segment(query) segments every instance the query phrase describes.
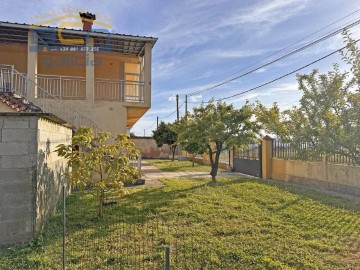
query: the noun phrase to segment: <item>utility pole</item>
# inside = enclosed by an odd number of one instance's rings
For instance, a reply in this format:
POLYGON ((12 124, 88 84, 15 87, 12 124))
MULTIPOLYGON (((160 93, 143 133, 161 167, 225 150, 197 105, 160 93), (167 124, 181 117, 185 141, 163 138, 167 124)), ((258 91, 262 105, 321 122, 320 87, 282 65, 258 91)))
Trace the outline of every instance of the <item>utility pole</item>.
POLYGON ((179 122, 179 95, 176 95, 176 118, 179 122))
MULTIPOLYGON (((179 95, 176 95, 176 99, 177 113, 177 121, 179 121, 179 95)), ((177 145, 178 160, 180 160, 180 154, 181 152, 180 145, 177 145)))
POLYGON ((187 115, 188 111, 188 97, 186 94, 185 99, 185 115, 187 115))
POLYGON ((144 128, 144 136, 145 138, 146 131, 144 128))
POLYGON ((179 96, 177 93, 176 98, 177 115, 177 121, 179 121, 179 96))
POLYGON ((159 117, 157 115, 157 128, 158 130, 159 121, 159 117))

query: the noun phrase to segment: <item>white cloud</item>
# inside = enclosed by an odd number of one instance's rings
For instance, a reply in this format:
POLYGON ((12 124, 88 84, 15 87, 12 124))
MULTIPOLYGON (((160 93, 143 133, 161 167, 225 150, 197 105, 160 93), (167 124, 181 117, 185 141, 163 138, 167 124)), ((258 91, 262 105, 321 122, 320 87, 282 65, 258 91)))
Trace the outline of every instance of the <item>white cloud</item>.
POLYGON ((307 5, 311 1, 307 0, 275 0, 273 1, 264 1, 249 8, 240 10, 232 16, 222 21, 222 26, 242 26, 246 25, 246 27, 256 26, 257 28, 260 24, 264 31, 269 29, 275 25, 286 20, 304 10, 307 5))
POLYGON ((192 102, 198 102, 202 100, 202 95, 195 95, 190 97, 189 96, 189 101, 192 102))

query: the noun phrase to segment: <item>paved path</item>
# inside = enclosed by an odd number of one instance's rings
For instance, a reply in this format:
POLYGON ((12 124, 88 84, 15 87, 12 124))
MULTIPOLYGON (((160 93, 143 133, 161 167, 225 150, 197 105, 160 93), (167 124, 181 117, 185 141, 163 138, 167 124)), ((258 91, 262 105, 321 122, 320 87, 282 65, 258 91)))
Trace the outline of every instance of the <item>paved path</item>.
MULTIPOLYGON (((156 187, 164 185, 159 179, 164 178, 183 178, 206 177, 210 177, 210 172, 165 172, 160 170, 145 160, 142 160, 141 167, 141 172, 145 180, 145 187, 156 187)), ((218 173, 218 177, 230 177, 228 178, 240 177, 253 178, 253 177, 239 173, 233 172, 229 172, 226 171, 218 173)))

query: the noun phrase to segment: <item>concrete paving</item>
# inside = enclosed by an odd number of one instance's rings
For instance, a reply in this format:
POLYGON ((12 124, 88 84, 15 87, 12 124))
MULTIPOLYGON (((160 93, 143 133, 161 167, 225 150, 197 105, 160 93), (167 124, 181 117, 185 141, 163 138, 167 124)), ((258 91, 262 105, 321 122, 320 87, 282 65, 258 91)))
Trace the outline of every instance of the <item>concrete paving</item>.
MULTIPOLYGON (((210 178, 211 177, 209 172, 165 172, 160 170, 145 160, 142 160, 141 167, 141 172, 145 180, 145 187, 158 187, 164 184, 158 179, 167 178, 187 178, 206 177, 210 178)), ((237 177, 255 178, 250 176, 234 172, 222 171, 218 173, 218 177, 239 178, 237 177)))

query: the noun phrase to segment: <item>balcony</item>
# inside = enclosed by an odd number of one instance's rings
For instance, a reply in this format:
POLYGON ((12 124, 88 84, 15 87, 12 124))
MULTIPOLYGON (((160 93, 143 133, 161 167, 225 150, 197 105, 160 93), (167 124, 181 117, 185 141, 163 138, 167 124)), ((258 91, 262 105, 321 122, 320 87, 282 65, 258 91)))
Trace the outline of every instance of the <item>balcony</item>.
MULTIPOLYGON (((139 81, 119 80, 98 78, 94 78, 94 95, 93 99, 96 101, 108 101, 127 102, 144 103, 144 82, 139 81)), ((37 74, 36 77, 38 86, 39 86, 54 97, 64 100, 86 100, 86 77, 65 76, 51 75, 37 74)), ((39 93, 38 98, 44 98, 39 93)))

